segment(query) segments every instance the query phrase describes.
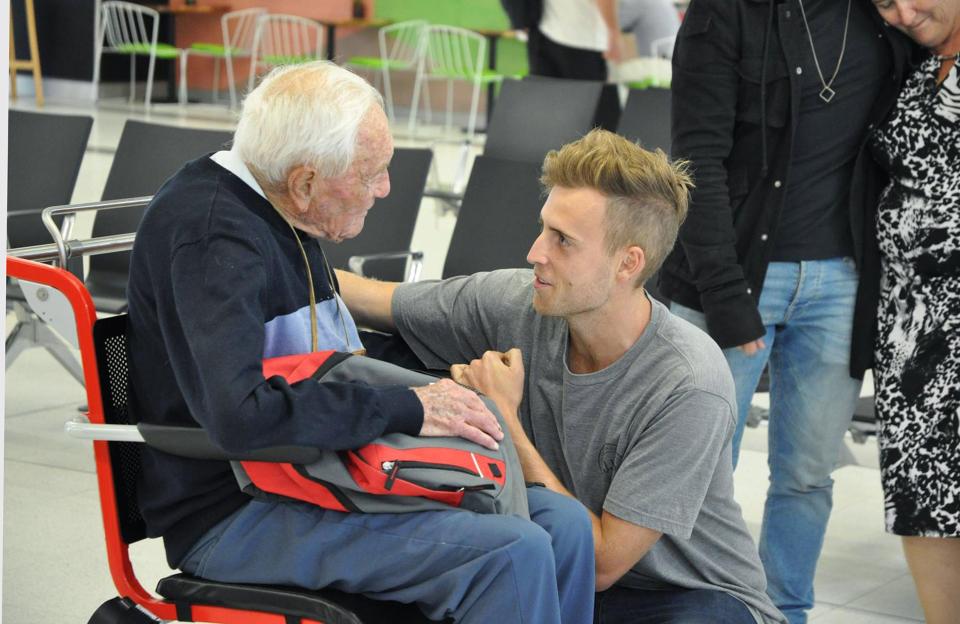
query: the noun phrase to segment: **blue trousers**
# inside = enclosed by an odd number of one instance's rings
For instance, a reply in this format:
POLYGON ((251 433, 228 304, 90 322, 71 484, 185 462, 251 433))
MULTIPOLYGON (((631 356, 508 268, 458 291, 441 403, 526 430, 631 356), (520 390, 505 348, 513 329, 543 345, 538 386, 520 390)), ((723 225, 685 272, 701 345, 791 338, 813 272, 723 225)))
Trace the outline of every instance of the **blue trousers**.
POLYGON ((723 591, 678 589, 672 590, 645 590, 614 587, 596 595, 594 624, 755 624, 756 620, 745 604, 733 596, 723 591))
POLYGON ((179 568, 194 575, 216 581, 290 585, 309 589, 330 588, 380 599, 416 604, 433 621, 453 617, 457 623, 588 624, 592 619, 595 584, 594 552, 591 523, 584 507, 573 499, 537 487, 527 488, 532 522, 520 518, 459 511, 433 511, 403 514, 364 514, 335 512, 304 503, 253 501, 209 531, 186 556, 179 568))
MULTIPOLYGON (((758 306, 766 330, 765 349, 750 357, 735 347, 723 351, 735 379, 739 417, 733 444, 735 464, 750 402, 764 367, 769 363, 770 382, 769 453, 770 483, 766 500, 758 550, 768 579, 767 593, 792 624, 806 623, 806 611, 814 605, 813 579, 832 505, 832 472, 837 464, 845 432, 849 428, 862 382, 849 376, 849 360, 858 274, 851 258, 770 264, 758 306)), ((705 330, 704 314, 675 304, 671 308, 674 313, 705 330)))

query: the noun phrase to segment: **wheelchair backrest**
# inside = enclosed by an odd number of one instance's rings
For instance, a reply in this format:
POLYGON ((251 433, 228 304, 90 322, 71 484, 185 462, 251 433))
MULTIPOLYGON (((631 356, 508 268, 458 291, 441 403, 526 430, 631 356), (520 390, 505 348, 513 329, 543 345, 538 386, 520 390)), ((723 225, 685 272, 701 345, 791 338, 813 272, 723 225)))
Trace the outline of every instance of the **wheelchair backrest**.
MULTIPOLYGON (((127 325, 127 315, 123 314, 97 320, 93 328, 94 343, 101 390, 105 422, 109 424, 135 424, 130 417, 128 407, 128 368, 126 331, 127 325)), ((112 442, 108 443, 121 536, 126 544, 132 544, 146 537, 145 523, 140 513, 137 496, 137 487, 141 469, 142 444, 133 442, 112 442)))

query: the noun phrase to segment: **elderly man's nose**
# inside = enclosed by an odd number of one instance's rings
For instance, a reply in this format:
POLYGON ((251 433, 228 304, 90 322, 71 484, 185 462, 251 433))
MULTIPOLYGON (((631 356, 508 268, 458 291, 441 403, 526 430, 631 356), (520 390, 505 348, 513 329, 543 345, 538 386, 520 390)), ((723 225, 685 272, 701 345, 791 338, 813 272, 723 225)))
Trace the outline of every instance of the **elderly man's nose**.
POLYGON ((391 188, 391 184, 389 175, 390 174, 386 173, 382 176, 382 180, 378 184, 375 190, 375 196, 379 198, 383 198, 389 195, 391 188))

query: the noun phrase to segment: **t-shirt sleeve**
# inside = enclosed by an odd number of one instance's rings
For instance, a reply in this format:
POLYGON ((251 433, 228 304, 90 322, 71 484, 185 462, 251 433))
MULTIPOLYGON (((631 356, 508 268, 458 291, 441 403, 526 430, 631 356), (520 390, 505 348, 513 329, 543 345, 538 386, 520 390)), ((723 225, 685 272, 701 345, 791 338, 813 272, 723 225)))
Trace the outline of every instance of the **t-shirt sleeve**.
POLYGON ((392 314, 399 333, 415 353, 429 368, 444 369, 455 363, 463 363, 479 357, 489 349, 504 350, 517 346, 513 320, 518 318, 518 311, 529 307, 529 294, 531 277, 527 278, 528 271, 505 270, 452 278, 441 281, 429 281, 401 285, 396 289, 392 302, 392 314))
POLYGON ((638 431, 614 477, 603 505, 604 510, 626 521, 684 539, 690 537, 719 461, 731 461, 729 454, 724 452, 733 427, 732 406, 726 398, 701 390, 690 390, 674 396, 643 430, 638 431))

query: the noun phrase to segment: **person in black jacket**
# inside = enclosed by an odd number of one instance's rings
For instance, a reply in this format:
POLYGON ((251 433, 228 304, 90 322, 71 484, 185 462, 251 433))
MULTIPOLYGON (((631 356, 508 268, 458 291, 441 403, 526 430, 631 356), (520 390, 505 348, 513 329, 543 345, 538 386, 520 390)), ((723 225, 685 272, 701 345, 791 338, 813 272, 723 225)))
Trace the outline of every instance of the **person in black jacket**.
POLYGON ((691 161, 696 184, 687 220, 661 272, 660 287, 676 313, 704 329, 724 348, 737 385, 739 421, 734 444, 738 445, 753 393, 765 366, 769 365, 771 384, 769 436, 770 481, 759 548, 768 578, 768 594, 793 623, 806 621, 805 611, 813 606, 813 578, 832 504, 832 472, 855 407, 864 370, 870 365, 876 306, 878 266, 873 219, 877 195, 885 180, 864 148, 868 131, 888 114, 901 84, 910 49, 906 40, 883 24, 867 0, 692 0, 678 36, 673 59, 673 156, 691 161))
MULTIPOLYGON (((497 421, 476 395, 445 379, 424 388, 308 381, 289 384, 281 377, 264 378, 262 359, 321 350, 356 351, 363 348, 354 322, 336 291, 337 285, 316 238, 337 242, 358 235, 373 201, 390 193, 388 166, 394 150, 379 94, 367 82, 329 62, 316 62, 275 69, 245 100, 232 148, 189 162, 154 195, 138 230, 130 268, 128 348, 132 416, 139 422, 203 428, 216 447, 238 455, 269 447, 298 446, 334 450, 355 449, 388 432, 433 436, 457 435, 494 448, 503 437, 497 421)), ((228 462, 187 459, 146 447, 138 499, 149 537, 162 536, 169 565, 203 578, 225 582, 292 585, 310 589, 328 588, 417 605, 434 621, 453 616, 458 622, 590 622, 595 584, 591 522, 580 504, 539 488, 528 492, 532 521, 512 516, 478 514, 459 510, 398 514, 345 513, 281 498, 252 498, 241 491, 228 462)))

